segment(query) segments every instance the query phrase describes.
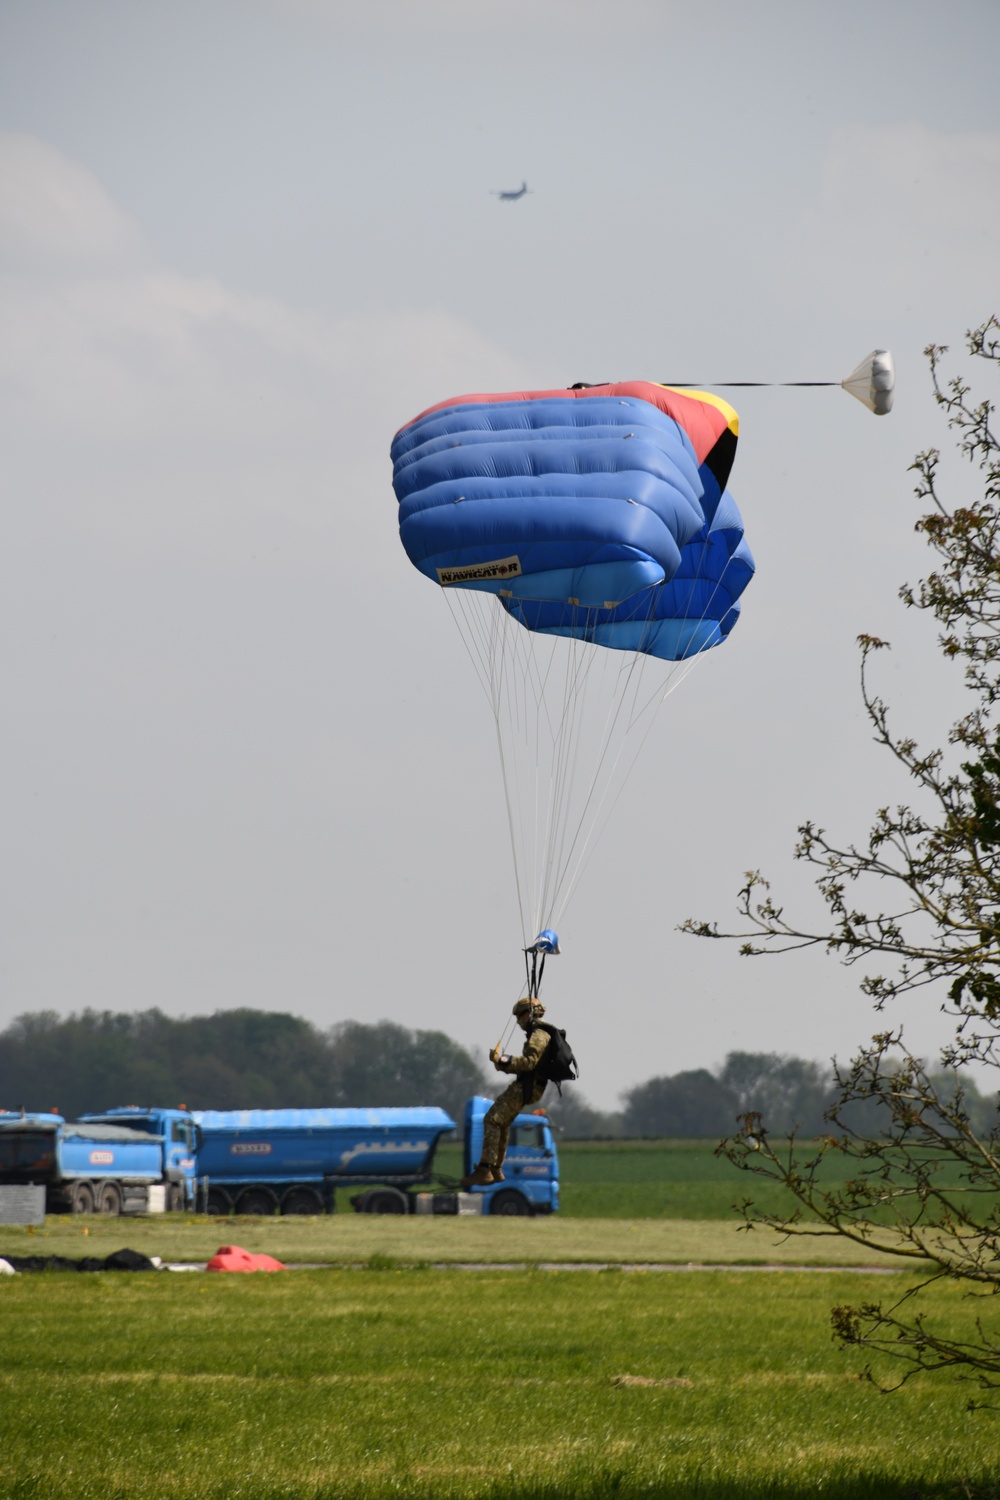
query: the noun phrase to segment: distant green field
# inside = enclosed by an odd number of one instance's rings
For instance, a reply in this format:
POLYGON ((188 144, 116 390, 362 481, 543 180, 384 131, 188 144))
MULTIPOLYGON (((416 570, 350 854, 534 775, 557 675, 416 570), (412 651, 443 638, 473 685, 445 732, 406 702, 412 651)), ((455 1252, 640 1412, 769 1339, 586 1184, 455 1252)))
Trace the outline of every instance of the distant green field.
POLYGON ((715 1155, 716 1139, 655 1141, 567 1142, 560 1145, 562 1213, 582 1217, 643 1217, 708 1220, 732 1217, 734 1203, 746 1196, 762 1199, 761 1187, 766 1187, 769 1203, 787 1202, 787 1194, 764 1184, 758 1186, 751 1177, 715 1155))
MULTIPOLYGON (((830 1340, 828 1310, 835 1303, 901 1295, 910 1278, 799 1272, 626 1273, 399 1271, 390 1267, 257 1276, 47 1274, 0 1280, 0 1494, 6 1500, 382 1500, 393 1495, 433 1500, 632 1500, 655 1496, 665 1500, 982 1500, 999 1495, 1000 1439, 994 1417, 967 1413, 968 1388, 939 1375, 884 1398, 856 1379, 861 1361, 837 1351, 830 1340)), ((946 1327, 965 1327, 970 1313, 958 1290, 940 1288, 927 1301, 946 1327)))
MULTIPOLYGON (((793 1207, 789 1194, 733 1167, 728 1161, 715 1155, 716 1139, 707 1140, 610 1141, 604 1142, 575 1141, 559 1142, 561 1215, 572 1217, 597 1218, 656 1218, 703 1220, 731 1218, 735 1202, 747 1196, 771 1212, 793 1207)), ((439 1170, 458 1176, 461 1172, 460 1147, 447 1145, 438 1151, 439 1170)), ((342 1206, 349 1207, 349 1194, 345 1194, 342 1206)))

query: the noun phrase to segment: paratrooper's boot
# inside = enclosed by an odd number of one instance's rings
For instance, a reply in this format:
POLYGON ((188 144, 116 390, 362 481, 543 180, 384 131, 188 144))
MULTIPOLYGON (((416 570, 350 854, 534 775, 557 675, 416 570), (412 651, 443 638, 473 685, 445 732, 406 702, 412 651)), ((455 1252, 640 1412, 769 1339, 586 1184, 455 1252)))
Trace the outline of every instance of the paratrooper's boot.
POLYGON ((492 1168, 493 1181, 496 1183, 505 1181, 505 1174, 503 1173, 501 1164, 495 1164, 492 1168))
POLYGON ((469 1175, 461 1180, 461 1189, 466 1190, 473 1187, 490 1185, 495 1181, 494 1174, 491 1164, 481 1161, 469 1175))

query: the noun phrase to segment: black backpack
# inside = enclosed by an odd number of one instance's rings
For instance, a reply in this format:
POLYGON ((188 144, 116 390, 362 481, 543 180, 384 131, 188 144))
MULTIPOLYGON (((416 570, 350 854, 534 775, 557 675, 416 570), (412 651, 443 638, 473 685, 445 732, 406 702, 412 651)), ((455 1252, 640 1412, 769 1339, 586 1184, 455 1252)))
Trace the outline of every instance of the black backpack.
POLYGON ((576 1081, 578 1077, 578 1066, 572 1048, 568 1042, 564 1030, 539 1021, 532 1029, 540 1029, 546 1032, 550 1039, 536 1070, 536 1076, 548 1083, 554 1083, 561 1097, 561 1083, 565 1081, 576 1081))

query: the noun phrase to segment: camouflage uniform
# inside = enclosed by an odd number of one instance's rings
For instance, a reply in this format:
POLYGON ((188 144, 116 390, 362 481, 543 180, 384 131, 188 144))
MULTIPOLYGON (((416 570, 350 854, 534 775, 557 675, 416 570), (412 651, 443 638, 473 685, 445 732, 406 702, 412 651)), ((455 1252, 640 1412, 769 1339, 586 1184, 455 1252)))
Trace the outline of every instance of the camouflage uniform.
POLYGON ((549 1033, 541 1027, 534 1027, 527 1034, 522 1053, 511 1057, 501 1070, 518 1075, 497 1099, 485 1116, 480 1160, 491 1166, 502 1166, 506 1153, 510 1126, 518 1114, 533 1107, 542 1099, 547 1081, 533 1076, 550 1039, 549 1033))

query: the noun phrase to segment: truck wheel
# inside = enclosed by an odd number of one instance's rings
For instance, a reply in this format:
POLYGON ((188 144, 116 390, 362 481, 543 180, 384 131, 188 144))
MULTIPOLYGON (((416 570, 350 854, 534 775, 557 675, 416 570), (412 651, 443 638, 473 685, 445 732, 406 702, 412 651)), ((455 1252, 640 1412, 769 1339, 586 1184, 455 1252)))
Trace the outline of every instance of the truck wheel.
POLYGON ((323 1213, 323 1207, 322 1200, 319 1194, 310 1188, 301 1187, 292 1189, 287 1192, 281 1202, 281 1214, 286 1215, 304 1215, 315 1216, 323 1213))
POLYGON ((409 1210, 408 1196, 400 1190, 390 1186, 385 1187, 372 1189, 363 1195, 363 1212, 375 1214, 406 1214, 409 1210))
POLYGON ((180 1185, 176 1183, 171 1183, 166 1186, 165 1201, 165 1208, 167 1212, 181 1212, 184 1207, 184 1193, 180 1185))
POLYGON ((232 1211, 233 1204, 229 1194, 220 1187, 210 1187, 208 1195, 207 1210, 208 1216, 228 1216, 232 1211))
POLYGON ((525 1216, 530 1215, 531 1211, 528 1203, 521 1193, 513 1190, 506 1190, 494 1195, 490 1202, 489 1212, 493 1215, 510 1216, 525 1216))
POLYGON ((272 1190, 266 1187, 252 1187, 243 1191, 236 1200, 235 1210, 238 1215, 253 1216, 272 1216, 276 1213, 278 1206, 278 1199, 272 1190))
POLYGON ((78 1181, 73 1187, 70 1200, 71 1212, 75 1214, 93 1213, 95 1204, 92 1185, 88 1182, 78 1181))
POLYGON ((109 1216, 120 1216, 122 1208, 122 1195, 118 1186, 113 1182, 105 1182, 99 1186, 96 1197, 96 1208, 98 1213, 109 1216))

